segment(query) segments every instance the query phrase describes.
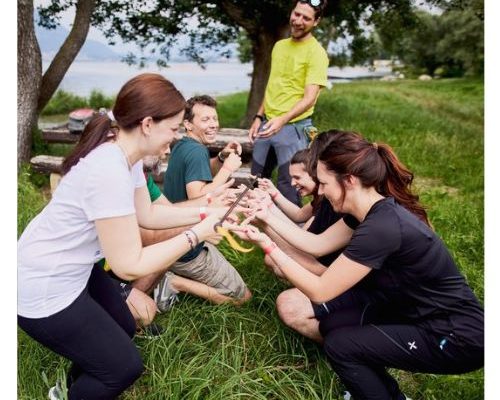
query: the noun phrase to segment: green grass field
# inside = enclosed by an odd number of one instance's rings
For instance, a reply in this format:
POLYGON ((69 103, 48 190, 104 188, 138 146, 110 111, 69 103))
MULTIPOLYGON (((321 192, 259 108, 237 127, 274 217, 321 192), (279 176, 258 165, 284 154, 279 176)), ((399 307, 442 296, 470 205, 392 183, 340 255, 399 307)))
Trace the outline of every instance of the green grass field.
MULTIPOLYGON (((133 387, 119 398, 126 400, 200 399, 340 399, 343 389, 318 346, 283 326, 275 311, 275 298, 286 287, 262 266, 263 255, 259 250, 244 256, 221 244, 222 251, 238 269, 253 293, 252 301, 240 307, 211 305, 199 299, 186 296, 169 312, 158 316, 156 321, 168 330, 163 336, 155 340, 135 339, 144 359, 146 371, 133 387)), ((416 174, 416 187, 428 211, 435 229, 448 246, 458 265, 480 300, 484 302, 484 233, 483 80, 437 80, 429 82, 410 81, 392 82, 357 82, 336 85, 333 89, 323 91, 316 106, 315 123, 320 131, 335 128, 358 131, 373 141, 388 143, 395 149, 400 158, 416 174)), ((64 373, 69 363, 36 343, 19 330, 18 343, 18 399, 45 399, 49 386, 64 373)), ((484 371, 480 370, 466 375, 443 376, 392 371, 399 380, 405 394, 413 399, 483 399, 484 371)), ((20 233, 47 201, 39 187, 34 187, 32 175, 26 167, 19 176, 18 201, 18 228, 20 233)), ((222 126, 237 126, 246 104, 246 94, 237 94, 218 99, 222 126)))

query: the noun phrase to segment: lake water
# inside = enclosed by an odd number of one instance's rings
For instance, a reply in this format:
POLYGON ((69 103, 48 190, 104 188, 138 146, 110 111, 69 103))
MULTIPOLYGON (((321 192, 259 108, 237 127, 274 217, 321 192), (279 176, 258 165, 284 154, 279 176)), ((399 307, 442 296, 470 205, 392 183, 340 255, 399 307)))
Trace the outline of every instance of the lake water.
MULTIPOLYGON (((160 73, 173 82, 186 98, 190 97, 196 94, 207 94, 215 96, 250 90, 252 63, 242 64, 238 62, 208 63, 204 70, 194 62, 172 63, 169 68, 159 69, 154 63, 145 68, 140 69, 118 61, 112 62, 75 61, 68 70, 59 88, 66 91, 82 96, 88 96, 92 90, 96 89, 107 95, 116 95, 122 85, 135 75, 146 72, 160 73)), ((337 68, 332 66, 329 70, 329 75, 337 77, 329 82, 347 82, 343 78, 347 79, 358 76, 380 76, 388 72, 380 70, 371 72, 366 68, 360 67, 337 68)), ((44 64, 44 69, 48 66, 44 64)))

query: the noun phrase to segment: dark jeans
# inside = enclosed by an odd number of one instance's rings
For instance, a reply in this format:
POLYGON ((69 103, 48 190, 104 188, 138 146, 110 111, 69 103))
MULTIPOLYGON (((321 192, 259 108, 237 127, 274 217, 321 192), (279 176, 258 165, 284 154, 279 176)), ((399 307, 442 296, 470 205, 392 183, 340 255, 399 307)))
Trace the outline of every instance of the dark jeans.
POLYGON ((135 321, 112 280, 100 267, 94 267, 87 286, 73 303, 63 310, 48 317, 35 319, 18 316, 18 325, 31 337, 55 352, 71 360, 73 364, 68 375, 69 387, 68 398, 78 400, 114 399, 135 381, 142 373, 144 368, 141 357, 131 338, 135 332, 135 321))
POLYGON ((416 325, 380 321, 389 321, 391 313, 384 305, 384 314, 371 310, 374 297, 358 289, 352 289, 336 299, 326 303, 329 312, 321 312, 322 305, 314 308, 320 323, 320 331, 324 338, 324 349, 334 370, 355 400, 405 400, 396 381, 389 375, 385 368, 394 368, 408 371, 438 374, 459 374, 481 368, 484 364, 484 348, 457 343, 451 336, 445 337, 435 334, 416 325))

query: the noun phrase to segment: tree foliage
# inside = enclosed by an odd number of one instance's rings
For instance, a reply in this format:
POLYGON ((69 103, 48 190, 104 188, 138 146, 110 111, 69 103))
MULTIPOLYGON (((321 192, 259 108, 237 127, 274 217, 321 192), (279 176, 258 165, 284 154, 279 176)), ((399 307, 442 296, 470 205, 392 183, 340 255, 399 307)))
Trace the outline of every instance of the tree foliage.
MULTIPOLYGON (((252 82, 243 126, 247 125, 262 101, 270 69, 272 47, 276 41, 287 36, 289 15, 293 4, 291 0, 151 0, 51 0, 47 5, 38 8, 40 24, 48 28, 57 27, 62 11, 75 7, 77 14, 71 33, 64 45, 65 49, 61 54, 65 59, 55 59, 41 82, 37 112, 41 110, 53 94, 81 45, 89 23, 101 30, 112 45, 119 36, 125 43, 136 43, 141 50, 138 54, 127 54, 126 62, 144 64, 150 56, 155 57, 159 66, 167 66, 174 43, 189 58, 201 64, 206 63, 208 53, 229 56, 227 44, 239 42, 242 59, 253 62, 252 82)), ((367 63, 378 57, 392 55, 398 56, 407 62, 431 71, 439 67, 471 73, 481 72, 483 63, 482 24, 484 17, 483 0, 427 0, 418 2, 438 5, 445 11, 437 23, 435 16, 423 17, 416 13, 415 0, 330 0, 324 18, 314 34, 326 48, 337 39, 344 40, 345 48, 331 54, 331 63, 338 65, 367 63), (428 46, 430 37, 434 37, 439 44, 428 46)), ((22 137, 29 138, 30 127, 34 119, 30 117, 24 125, 22 137)), ((20 51, 19 61, 30 55, 20 51)), ((24 30, 26 25, 19 23, 21 34, 24 30)), ((21 0, 19 4, 32 3, 28 0, 21 0)), ((21 13, 21 18, 25 20, 28 13, 21 13)))
MULTIPOLYGON (((239 41, 242 49, 241 58, 247 61, 251 59, 254 65, 254 71, 247 113, 252 116, 262 98, 270 67, 270 55, 274 42, 287 36, 289 15, 294 2, 289 0, 212 0, 208 2, 197 0, 141 0, 132 2, 127 0, 99 0, 92 18, 92 24, 102 30, 111 43, 119 36, 124 42, 133 42, 139 45, 142 54, 129 54, 126 61, 143 63, 148 56, 156 56, 158 65, 166 65, 171 55, 172 46, 181 38, 183 42, 181 47, 184 54, 201 64, 205 62, 208 48, 211 55, 215 50, 221 56, 228 56, 227 44, 239 41)), ((388 15, 397 14, 406 23, 411 23, 414 14, 411 0, 360 0, 356 1, 330 0, 325 15, 315 34, 326 48, 332 40, 339 38, 351 38, 351 62, 361 60, 368 51, 370 58, 374 56, 372 39, 365 34, 364 26, 370 26, 378 15, 388 15)), ((75 0, 53 0, 44 15, 49 23, 54 23, 58 12, 68 7, 75 0)))
POLYGON ((422 11, 417 12, 417 17, 413 25, 404 30, 399 28, 397 23, 381 20, 377 25, 376 36, 379 40, 379 47, 393 56, 398 58, 410 69, 417 73, 424 73, 445 76, 482 75, 484 69, 484 13, 482 0, 461 0, 457 1, 439 2, 444 8, 440 14, 433 14, 422 11))

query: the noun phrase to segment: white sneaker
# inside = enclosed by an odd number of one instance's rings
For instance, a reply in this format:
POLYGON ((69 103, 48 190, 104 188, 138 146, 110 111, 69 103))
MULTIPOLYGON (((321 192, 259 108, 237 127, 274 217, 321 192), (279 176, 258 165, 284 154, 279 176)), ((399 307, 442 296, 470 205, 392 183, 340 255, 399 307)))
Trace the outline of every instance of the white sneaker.
POLYGON ((176 302, 178 302, 177 291, 170 286, 169 280, 175 275, 171 272, 166 272, 163 278, 155 288, 153 294, 153 296, 159 310, 163 312, 170 310, 176 302))
POLYGON ((59 382, 57 382, 55 386, 54 386, 49 389, 48 396, 49 400, 64 400, 65 398, 61 387, 60 386, 59 382))
MULTIPOLYGON (((351 396, 350 392, 346 391, 344 391, 343 400, 351 400, 352 396, 351 396)), ((408 400, 413 400, 410 398, 405 396, 405 399, 408 400)))

